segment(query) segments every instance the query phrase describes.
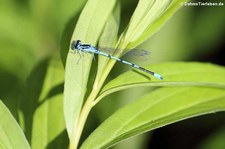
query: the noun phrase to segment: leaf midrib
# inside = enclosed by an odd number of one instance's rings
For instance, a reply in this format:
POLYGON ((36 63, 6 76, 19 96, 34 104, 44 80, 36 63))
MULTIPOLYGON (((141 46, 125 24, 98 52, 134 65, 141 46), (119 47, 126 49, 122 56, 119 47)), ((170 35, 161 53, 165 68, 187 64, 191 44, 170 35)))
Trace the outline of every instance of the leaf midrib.
POLYGON ((223 84, 217 83, 201 82, 141 82, 137 83, 134 83, 126 84, 119 86, 115 86, 117 87, 110 88, 100 93, 100 96, 99 94, 98 99, 101 99, 110 94, 115 92, 120 91, 134 87, 151 86, 199 86, 206 87, 219 88, 224 89, 225 87, 225 85, 223 84))
MULTIPOLYGON (((133 118, 136 118, 139 114, 140 112, 141 114, 143 110, 144 111, 157 104, 158 103, 160 103, 162 99, 163 100, 165 98, 169 97, 177 93, 177 92, 181 92, 186 89, 182 89, 184 90, 180 90, 172 93, 171 94, 167 94, 167 96, 163 96, 161 99, 156 101, 152 104, 146 107, 141 110, 138 111, 139 113, 137 113, 131 117, 130 118, 128 121, 127 120, 125 124, 124 122, 125 125, 124 126, 133 120, 133 118)), ((116 134, 120 134, 118 133, 125 127, 120 127, 120 129, 116 129, 118 130, 113 134, 115 135, 111 135, 111 138, 116 138, 114 137, 118 135, 116 134)), ((112 140, 114 139, 109 139, 112 140)))
MULTIPOLYGON (((197 106, 203 103, 209 103, 213 100, 216 99, 212 97, 213 98, 210 98, 206 100, 203 100, 206 102, 197 102, 197 103, 186 107, 175 111, 168 114, 166 114, 157 118, 157 119, 152 120, 150 123, 153 121, 156 121, 172 115, 177 113, 180 112, 187 110, 190 108, 196 107, 197 106)), ((117 134, 119 134, 123 131, 120 131, 127 126, 124 126, 133 120, 134 119, 130 119, 127 123, 124 123, 126 124, 122 126, 119 132, 117 131, 118 132, 114 135, 114 138, 118 138, 114 140, 109 141, 113 143, 109 143, 109 145, 115 144, 113 142, 117 141, 115 140, 120 140, 120 138, 122 138, 128 134, 128 133, 123 133, 122 135, 118 135, 118 137, 117 134), (115 137, 116 135, 117 137, 115 137)), ((134 128, 132 128, 133 131, 126 130, 126 132, 130 132, 129 133, 129 134, 133 132, 135 132, 135 130, 139 129, 149 124, 149 122, 145 123, 134 128)), ((136 114, 133 118, 135 119, 138 115, 139 117, 140 113, 144 113, 144 112, 149 109, 145 109, 145 110, 141 112, 137 115, 136 114)), ((155 105, 163 101, 164 100, 160 100, 160 101, 155 103, 151 106, 148 108, 150 108, 155 105)), ((224 98, 225 96, 225 95, 221 95, 221 96, 216 98, 217 99, 224 98)), ((191 117, 187 117, 184 119, 189 118, 191 117)), ((202 114, 204 114, 203 112, 202 114)), ((193 115, 192 117, 194 117, 193 115)), ((165 126, 164 124, 163 126, 165 126)), ((156 128, 158 128, 157 126, 156 128)))

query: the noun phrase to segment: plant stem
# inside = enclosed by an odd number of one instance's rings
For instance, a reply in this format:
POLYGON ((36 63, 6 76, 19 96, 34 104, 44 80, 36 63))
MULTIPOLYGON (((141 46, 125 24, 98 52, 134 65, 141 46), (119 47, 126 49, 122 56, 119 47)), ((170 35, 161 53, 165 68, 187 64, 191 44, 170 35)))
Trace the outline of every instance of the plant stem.
POLYGON ((77 149, 82 132, 86 121, 89 114, 93 106, 93 103, 97 96, 105 81, 109 73, 114 65, 116 61, 112 60, 110 60, 103 74, 102 75, 100 80, 95 80, 93 89, 92 90, 81 111, 78 121, 78 124, 75 130, 74 131, 74 136, 72 141, 70 145, 70 149, 77 149))
POLYGON ((79 117, 77 128, 75 130, 75 138, 74 138, 75 140, 71 147, 71 149, 77 149, 78 145, 81 135, 82 131, 83 131, 84 125, 91 109, 92 107, 92 103, 95 98, 97 94, 97 89, 95 92, 93 89, 90 95, 84 105, 82 109, 81 113, 79 117))

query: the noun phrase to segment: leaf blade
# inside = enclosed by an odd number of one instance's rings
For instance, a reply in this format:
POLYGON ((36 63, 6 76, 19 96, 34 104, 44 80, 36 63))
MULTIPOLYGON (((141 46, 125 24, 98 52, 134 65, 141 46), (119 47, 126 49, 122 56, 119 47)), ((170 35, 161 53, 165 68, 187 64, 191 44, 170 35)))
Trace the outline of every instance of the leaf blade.
MULTIPOLYGON (((38 106, 36 107, 34 115, 33 114, 32 130, 31 145, 33 149, 44 148, 45 148, 55 139, 60 135, 65 128, 65 124, 63 114, 63 98, 62 94, 63 88, 62 83, 63 85, 64 71, 63 66, 60 60, 59 55, 58 57, 54 57, 51 59, 47 69, 46 75, 44 80, 40 97, 38 102, 38 106), (52 127, 54 124, 54 128, 52 127)), ((57 144, 57 148, 62 148, 62 144, 57 144)))
POLYGON ((103 98, 105 96, 114 92, 137 86, 207 86, 224 88, 225 86, 225 78, 223 77, 225 74, 225 68, 217 65, 201 63, 191 62, 188 63, 184 62, 170 62, 172 63, 167 63, 156 65, 152 65, 145 68, 152 70, 153 70, 158 73, 162 74, 165 80, 161 81, 154 78, 155 77, 148 78, 148 75, 141 73, 143 75, 140 75, 139 71, 138 73, 134 71, 129 71, 119 76, 113 80, 108 83, 102 90, 100 95, 99 98, 103 98), (201 75, 204 74, 204 77, 201 75))
MULTIPOLYGON (((92 61, 87 57, 85 55, 77 65, 78 58, 79 59, 79 55, 73 54, 69 52, 67 57, 65 77, 64 98, 64 112, 66 124, 67 131, 69 135, 70 140, 72 141, 75 135, 74 131, 78 120, 78 118, 84 98, 85 93, 89 74, 92 61)), ((115 4, 115 0, 104 1, 102 0, 89 0, 86 4, 80 16, 73 34, 71 40, 80 40, 85 43, 89 43, 93 45, 96 45, 104 26, 107 19, 113 8, 115 4)))
MULTIPOLYGON (((115 43, 116 42, 119 28, 120 12, 120 5, 121 4, 117 3, 112 13, 109 17, 107 21, 102 34, 99 40, 99 46, 102 47, 114 47, 115 43)), ((98 58, 98 68, 96 78, 96 80, 99 80, 109 60, 109 58, 99 55, 98 58)))
POLYGON ((148 94, 142 98, 122 108, 112 115, 95 130, 82 145, 81 149, 92 148, 105 148, 109 147, 118 142, 132 136, 160 127, 188 118, 217 111, 221 111, 225 110, 225 90, 216 88, 192 87, 174 88, 168 87, 164 87, 148 94))
POLYGON ((124 39, 130 42, 137 40, 144 32, 148 27, 150 25, 164 12, 171 2, 171 0, 162 1, 154 0, 148 1, 150 0, 143 0, 139 1, 138 5, 132 17, 127 31, 124 39))
POLYGON ((167 20, 169 20, 172 15, 180 8, 182 3, 187 1, 189 0, 168 0, 164 1, 154 0, 149 1, 147 0, 141 0, 136 8, 134 13, 133 14, 127 29, 121 36, 122 42, 123 47, 127 49, 127 50, 135 48, 137 46, 142 43, 150 37, 156 32, 165 24, 167 20))
POLYGON ((24 132, 23 134, 22 130, 7 108, 2 102, 0 99, 0 118, 1 116, 0 125, 0 147, 6 148, 10 148, 14 149, 19 148, 30 149, 29 143, 28 142, 25 137, 24 132))

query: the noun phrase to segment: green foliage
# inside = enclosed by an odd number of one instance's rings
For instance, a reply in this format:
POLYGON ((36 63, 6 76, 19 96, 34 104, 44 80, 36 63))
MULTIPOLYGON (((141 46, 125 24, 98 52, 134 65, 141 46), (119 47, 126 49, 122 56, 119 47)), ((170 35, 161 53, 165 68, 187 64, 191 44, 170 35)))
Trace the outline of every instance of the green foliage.
POLYGON ((114 114, 110 117, 95 130, 84 143, 81 148, 85 149, 100 148, 107 148, 118 142, 127 138, 141 133, 173 123, 177 121, 196 116, 213 112, 221 111, 225 110, 225 94, 224 89, 201 87, 185 87, 181 88, 175 87, 171 88, 165 87, 156 90, 135 101, 134 103, 130 104, 119 110, 114 114))
POLYGON ((0 102, 0 119, 1 117, 0 126, 0 148, 5 148, 12 149, 17 148, 30 149, 30 147, 20 127, 7 108, 2 102, 1 100, 0 102))
MULTIPOLYGON (((156 1, 142 0, 141 2, 140 0, 132 17, 128 26, 128 28, 124 34, 123 39, 122 39, 125 45, 130 49, 135 47, 142 42, 152 34, 150 32, 149 34, 149 29, 153 23, 154 22, 164 13, 166 13, 165 11, 169 6, 172 1, 171 0, 161 1, 156 1)), ((168 18, 164 18, 162 22, 165 23, 165 20, 168 18)), ((159 28, 161 24, 158 24, 158 26, 159 28)))
MULTIPOLYGON (((42 88, 41 92, 39 96, 37 108, 32 117, 32 138, 31 142, 32 146, 32 149, 44 148, 50 144, 54 139, 62 133, 65 128, 65 126, 63 114, 63 100, 62 102, 63 97, 62 93, 63 75, 64 73, 62 65, 59 60, 60 59, 55 58, 50 61, 45 76, 45 80, 43 81, 42 88)), ((63 144, 58 143, 60 144, 55 143, 58 145, 54 148, 63 148, 63 144)), ((32 85, 28 87, 32 88, 32 85)))
MULTIPOLYGON (((1 43, 0 58, 0 81, 4 82, 0 87, 0 95, 4 103, 0 102, 0 148, 32 148, 36 149, 49 148, 59 149, 66 148, 75 149, 80 146, 85 149, 96 148, 107 148, 130 137, 182 120, 201 115, 225 110, 225 68, 214 64, 194 62, 170 62, 145 66, 145 68, 163 75, 164 80, 162 81, 137 70, 131 70, 111 79, 112 69, 116 62, 103 56, 98 56, 97 61, 92 61, 91 54, 74 54, 69 45, 73 40, 80 40, 85 43, 89 43, 95 46, 112 47, 116 49, 114 56, 120 57, 125 53, 134 48, 153 36, 181 6, 181 3, 189 0, 139 0, 129 22, 122 22, 127 26, 121 26, 121 14, 126 7, 116 0, 88 0, 82 10, 85 1, 69 1, 57 2, 51 1, 35 1, 29 2, 18 2, 6 1, 0 6, 1 10, 0 16, 1 20, 0 29, 1 33, 0 37, 1 43), (133 102, 120 109, 113 114, 104 122, 86 139, 89 134, 85 134, 83 143, 82 137, 89 114, 99 101, 117 91, 125 90, 134 87, 139 93, 139 86, 150 90, 143 97, 139 97, 133 102), (59 48, 59 38, 61 43, 59 48)), ((183 43, 176 43, 176 45, 181 44, 188 42, 184 39, 183 43)), ((157 55, 166 59, 166 55, 157 55)), ((121 101, 121 97, 115 96, 121 101)))
POLYGON ((98 98, 95 102, 95 104, 105 96, 114 92, 130 88, 130 87, 151 86, 204 86, 222 88, 224 89, 225 77, 224 79, 225 72, 224 67, 219 66, 211 64, 201 63, 192 62, 192 63, 179 62, 173 63, 166 63, 158 65, 152 65, 148 67, 145 68, 153 70, 156 72, 160 72, 165 75, 164 76, 164 81, 161 81, 153 77, 150 78, 143 73, 142 72, 132 71, 127 72, 110 81, 109 83, 105 85, 100 94, 98 98), (203 76, 204 73, 204 78, 203 76))
MULTIPOLYGON (((88 79, 91 63, 91 59, 83 58, 78 65, 76 60, 79 60, 79 54, 75 55, 69 52, 67 59, 65 82, 64 99, 64 110, 67 129, 71 143, 75 140, 76 133, 76 129, 77 123, 84 97, 87 85, 88 79)), ((72 37, 72 40, 78 39, 89 42, 95 45, 100 35, 105 23, 115 4, 115 0, 106 1, 96 0, 98 1, 88 1, 86 5, 81 14, 72 37)), ((73 143, 70 144, 73 146, 73 143)))

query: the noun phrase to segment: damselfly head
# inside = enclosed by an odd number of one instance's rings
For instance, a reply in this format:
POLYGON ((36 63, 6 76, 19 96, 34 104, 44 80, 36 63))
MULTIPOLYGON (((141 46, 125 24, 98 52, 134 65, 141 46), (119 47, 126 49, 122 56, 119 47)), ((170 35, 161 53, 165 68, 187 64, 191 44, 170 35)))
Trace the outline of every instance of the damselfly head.
POLYGON ((74 41, 76 40, 74 40, 71 44, 71 48, 72 50, 79 49, 79 47, 81 43, 81 41, 79 40, 74 41))

